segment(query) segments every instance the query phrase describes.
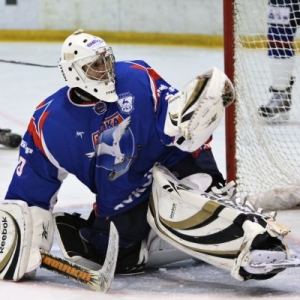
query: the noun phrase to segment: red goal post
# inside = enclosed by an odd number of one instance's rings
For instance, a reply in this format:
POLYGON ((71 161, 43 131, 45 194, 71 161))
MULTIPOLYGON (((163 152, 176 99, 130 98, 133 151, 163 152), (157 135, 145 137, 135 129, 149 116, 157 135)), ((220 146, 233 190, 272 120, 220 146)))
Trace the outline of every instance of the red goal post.
MULTIPOLYGON (((233 16, 234 10, 234 0, 224 0, 223 8, 224 14, 224 64, 225 72, 231 81, 234 82, 234 20, 233 16)), ((225 129, 226 137, 226 163, 227 181, 236 180, 236 176, 235 151, 235 127, 232 121, 235 117, 235 103, 226 109, 225 129)))
POLYGON ((223 0, 224 34, 224 64, 225 72, 234 84, 237 96, 235 104, 227 108, 225 119, 227 181, 234 180, 237 184, 238 196, 251 198, 259 206, 266 209, 281 209, 293 207, 300 204, 300 64, 298 60, 299 43, 297 35, 293 45, 298 63, 294 68, 294 74, 296 78, 292 94, 292 107, 289 121, 283 123, 271 124, 262 119, 258 113, 258 108, 269 101, 271 95, 269 89, 271 84, 270 63, 267 55, 268 47, 267 33, 268 25, 267 18, 268 0, 223 0))

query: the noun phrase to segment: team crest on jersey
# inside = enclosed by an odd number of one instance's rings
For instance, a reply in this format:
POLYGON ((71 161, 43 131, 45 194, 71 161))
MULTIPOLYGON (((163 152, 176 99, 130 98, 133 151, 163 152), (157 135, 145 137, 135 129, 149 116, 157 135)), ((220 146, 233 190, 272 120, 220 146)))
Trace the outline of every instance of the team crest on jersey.
POLYGON ((121 111, 124 113, 129 114, 133 111, 134 107, 134 98, 135 98, 132 94, 128 93, 124 93, 120 95, 119 96, 119 100, 117 102, 119 106, 121 111))
POLYGON ((94 133, 93 137, 96 151, 85 154, 90 158, 97 157, 96 162, 96 166, 110 171, 109 180, 114 180, 125 173, 128 169, 132 161, 136 156, 134 153, 134 137, 130 128, 131 116, 124 119, 117 113, 107 119, 102 123, 98 132, 94 133))

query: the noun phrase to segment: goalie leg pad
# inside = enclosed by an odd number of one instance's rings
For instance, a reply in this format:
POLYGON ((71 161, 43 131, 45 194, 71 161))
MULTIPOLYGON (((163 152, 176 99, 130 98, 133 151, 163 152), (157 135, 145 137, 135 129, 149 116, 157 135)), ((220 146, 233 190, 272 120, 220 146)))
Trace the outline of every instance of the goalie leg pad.
POLYGON ((14 200, 16 201, 0 201, 0 215, 1 221, 0 228, 1 236, 0 259, 0 280, 10 280, 17 281, 21 279, 25 274, 30 253, 30 246, 32 238, 32 223, 31 218, 27 204, 23 201, 14 200))
POLYGON ((51 212, 37 207, 28 207, 26 202, 19 200, 6 200, 0 202, 0 211, 1 223, 0 227, 2 246, 0 249, 0 279, 17 281, 23 278, 24 276, 31 277, 35 274, 35 270, 40 266, 41 262, 40 248, 44 250, 49 251, 52 245, 53 237, 53 224, 51 212))
POLYGON ((32 239, 30 249, 30 254, 26 271, 26 277, 32 277, 35 273, 36 269, 40 266, 41 262, 41 255, 39 249, 42 249, 46 251, 50 251, 53 242, 54 230, 53 223, 52 212, 38 207, 37 206, 29 207, 29 212, 32 219, 32 239))
POLYGON ((282 233, 286 232, 270 223, 265 217, 257 213, 245 211, 226 198, 225 200, 196 190, 186 181, 178 181, 166 168, 156 165, 153 169, 153 196, 147 216, 149 224, 161 238, 167 241, 177 248, 196 258, 223 269, 229 271, 234 278, 241 281, 249 279, 266 279, 274 276, 276 272, 271 275, 265 273, 255 276, 243 270, 250 264, 251 251, 255 249, 264 250, 271 250, 280 247, 282 252, 286 252, 286 247, 281 241, 282 233))

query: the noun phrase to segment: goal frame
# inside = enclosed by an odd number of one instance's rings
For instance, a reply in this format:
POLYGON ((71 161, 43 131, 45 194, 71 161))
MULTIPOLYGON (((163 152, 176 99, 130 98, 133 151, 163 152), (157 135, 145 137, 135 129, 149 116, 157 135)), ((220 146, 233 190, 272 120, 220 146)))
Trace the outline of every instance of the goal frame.
MULTIPOLYGON (((256 16, 259 21, 263 20, 258 13, 268 13, 257 6, 255 11, 251 11, 248 7, 245 11, 241 0, 223 0, 224 71, 236 88, 237 96, 237 101, 225 109, 225 126, 226 178, 227 182, 234 180, 237 184, 237 196, 245 199, 256 208, 267 210, 277 210, 290 209, 300 206, 300 185, 299 168, 300 164, 299 157, 300 149, 298 128, 300 124, 297 112, 300 106, 297 102, 293 102, 293 111, 288 123, 278 123, 272 124, 260 119, 257 113, 257 109, 261 104, 261 100, 269 97, 268 92, 272 92, 267 88, 272 86, 272 76, 275 71, 270 69, 270 60, 266 61, 267 55, 266 49, 269 49, 267 30, 269 20, 265 17, 265 27, 255 27, 254 31, 248 23, 242 24, 241 20, 247 20, 250 11, 250 17, 256 16), (255 66, 255 77, 247 64, 247 58, 251 59, 251 65, 255 66), (261 59, 262 52, 257 52, 252 50, 265 51, 265 59, 261 59), (241 56, 241 50, 245 50, 241 56), (244 32, 248 30, 250 34, 244 32), (247 50, 253 47, 251 51, 247 50), (250 88, 254 85, 254 89, 250 88)), ((293 65, 292 76, 299 77, 300 71, 299 62, 293 65)), ((300 49, 300 41, 293 40, 293 47, 296 51, 300 49)), ((300 87, 296 84, 293 89, 294 95, 299 95, 300 87)), ((258 0, 255 4, 261 4, 263 0, 258 0)), ((295 15, 294 22, 300 17, 295 15)), ((244 4, 252 4, 252 0, 248 2, 244 4)), ((300 27, 298 22, 295 26, 300 27)), ((300 58, 295 56, 295 60, 300 58)))
MULTIPOLYGON (((234 72, 234 13, 234 0, 223 0, 223 23, 224 45, 224 70, 229 79, 234 83, 235 79, 234 72)), ((230 182, 232 180, 236 181, 236 162, 235 158, 236 150, 236 145, 235 143, 236 139, 235 122, 234 124, 235 116, 235 103, 226 108, 225 117, 225 133, 226 139, 225 143, 226 159, 226 174, 227 182, 230 182)))

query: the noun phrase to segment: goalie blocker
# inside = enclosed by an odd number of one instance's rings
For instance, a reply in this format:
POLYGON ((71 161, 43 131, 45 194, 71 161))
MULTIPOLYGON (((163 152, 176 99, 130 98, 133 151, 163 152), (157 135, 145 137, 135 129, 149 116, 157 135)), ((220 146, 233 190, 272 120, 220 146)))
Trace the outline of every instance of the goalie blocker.
POLYGON ((284 236, 288 234, 289 230, 272 219, 254 211, 250 207, 237 204, 227 197, 215 196, 206 193, 198 184, 199 180, 195 180, 195 175, 180 181, 168 170, 161 166, 155 166, 153 170, 154 181, 153 186, 153 194, 147 216, 149 224, 161 238, 187 254, 220 268, 229 271, 234 279, 241 281, 249 279, 269 279, 287 267, 294 267, 299 266, 300 261, 295 253, 289 250, 284 241, 284 236))

